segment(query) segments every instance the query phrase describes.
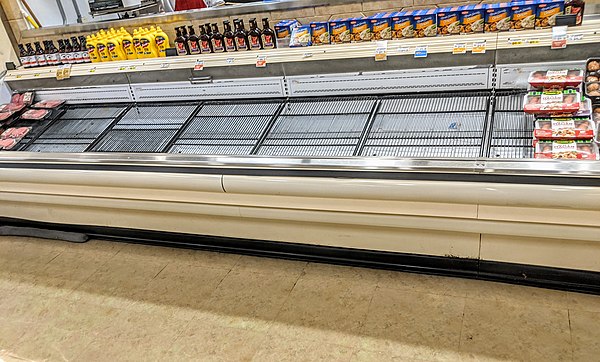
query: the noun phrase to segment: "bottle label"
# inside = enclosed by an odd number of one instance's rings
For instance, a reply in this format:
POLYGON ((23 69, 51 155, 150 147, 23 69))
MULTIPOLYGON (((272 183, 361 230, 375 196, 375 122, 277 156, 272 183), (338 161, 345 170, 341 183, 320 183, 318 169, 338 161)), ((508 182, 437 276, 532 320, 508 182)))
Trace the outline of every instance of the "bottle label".
POLYGON ((84 51, 83 53, 82 51, 83 61, 85 63, 90 62, 90 56, 88 52, 84 51))
POLYGON ((200 42, 202 43, 201 44, 200 49, 201 53, 210 53, 211 51, 210 45, 209 41, 204 40, 200 42))
POLYGON ((263 34, 262 36, 263 46, 266 49, 270 49, 274 48, 274 45, 273 38, 271 35, 267 35, 263 34))
POLYGON ((235 51, 236 49, 235 43, 233 38, 225 38, 225 43, 227 52, 228 51, 235 51))
POLYGON ((257 36, 250 36, 250 45, 251 49, 261 49, 260 38, 257 36))
POLYGON ((236 38, 237 42, 237 48, 240 50, 247 50, 247 44, 245 38, 241 37, 238 37, 236 38))
POLYGON ((28 57, 29 61, 28 62, 31 67, 35 67, 38 66, 37 57, 35 56, 30 56, 28 57))
POLYGON ((183 42, 178 42, 176 43, 177 51, 178 55, 187 55, 187 51, 183 42))
POLYGON ((47 65, 47 61, 46 60, 45 55, 41 54, 43 55, 37 55, 36 57, 37 61, 40 66, 44 66, 47 65))
POLYGON ((189 48, 190 54, 199 54, 201 51, 200 47, 197 41, 189 41, 189 48))
POLYGON ((213 48, 214 52, 223 52, 224 50, 223 44, 222 40, 218 39, 212 39, 213 48))
POLYGON ((64 57, 66 63, 73 63, 73 53, 65 53, 64 55, 65 59, 64 57))
POLYGON ((48 63, 48 64, 53 65, 57 65, 58 63, 58 58, 57 54, 53 53, 52 54, 48 54, 46 55, 46 59, 48 63))
POLYGON ((135 51, 132 46, 134 44, 128 40, 123 40, 122 45, 123 43, 123 49, 125 50, 126 54, 130 55, 135 54, 135 51))
POLYGON ((135 48, 139 48, 141 45, 140 40, 138 39, 133 39, 133 44, 135 48))
POLYGON ((165 40, 165 38, 161 36, 157 36, 155 39, 156 44, 159 48, 160 47, 164 44, 165 40))
POLYGON ((95 55, 95 50, 96 50, 94 46, 90 45, 87 46, 88 52, 88 57, 95 60, 98 58, 96 54, 95 55))
POLYGON ((28 56, 24 56, 19 58, 23 66, 26 67, 30 67, 31 65, 30 61, 28 56))

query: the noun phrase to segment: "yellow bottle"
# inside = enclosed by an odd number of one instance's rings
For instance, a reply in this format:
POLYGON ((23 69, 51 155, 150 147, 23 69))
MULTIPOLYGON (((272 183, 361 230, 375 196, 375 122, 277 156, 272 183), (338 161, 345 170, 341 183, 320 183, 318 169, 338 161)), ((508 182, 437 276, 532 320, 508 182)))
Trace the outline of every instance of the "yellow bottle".
POLYGON ((107 46, 107 36, 106 31, 105 33, 103 29, 98 33, 98 37, 96 42, 96 46, 100 60, 100 61, 105 62, 111 61, 111 57, 107 46))
POLYGON ((109 37, 106 43, 110 57, 112 61, 125 60, 127 59, 122 47, 121 38, 115 30, 111 28, 109 37))
POLYGON ((170 47, 169 40, 169 39, 166 33, 162 30, 160 26, 157 26, 156 30, 155 31, 155 41, 158 53, 158 56, 162 57, 166 57, 166 49, 170 47))
POLYGON ((154 36, 150 30, 145 27, 143 32, 140 36, 140 42, 143 49, 143 58, 153 58, 158 57, 158 52, 156 47, 155 40, 154 36))
POLYGON ((135 45, 134 47, 134 42, 133 38, 125 29, 121 28, 120 31, 122 47, 127 59, 129 60, 133 59, 137 59, 137 55, 135 45))
POLYGON ((144 51, 141 45, 140 38, 141 28, 137 29, 134 29, 133 36, 132 35, 133 45, 135 49, 137 58, 143 58, 144 56, 144 51))
POLYGON ((96 62, 101 62, 97 47, 97 42, 96 38, 93 34, 86 37, 86 45, 88 53, 90 57, 91 62, 95 63, 96 62))

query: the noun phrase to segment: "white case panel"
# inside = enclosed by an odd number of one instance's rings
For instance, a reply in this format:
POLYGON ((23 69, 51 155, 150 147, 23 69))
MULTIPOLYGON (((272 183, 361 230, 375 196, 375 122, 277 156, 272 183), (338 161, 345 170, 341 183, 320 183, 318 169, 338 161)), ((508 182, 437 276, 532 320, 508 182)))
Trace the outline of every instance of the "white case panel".
POLYGON ((66 100, 69 104, 88 103, 103 103, 108 102, 113 103, 126 102, 130 102, 133 100, 131 96, 130 90, 128 85, 122 85, 118 86, 108 86, 86 87, 59 88, 47 89, 41 89, 36 91, 36 100, 48 100, 59 99, 66 100))

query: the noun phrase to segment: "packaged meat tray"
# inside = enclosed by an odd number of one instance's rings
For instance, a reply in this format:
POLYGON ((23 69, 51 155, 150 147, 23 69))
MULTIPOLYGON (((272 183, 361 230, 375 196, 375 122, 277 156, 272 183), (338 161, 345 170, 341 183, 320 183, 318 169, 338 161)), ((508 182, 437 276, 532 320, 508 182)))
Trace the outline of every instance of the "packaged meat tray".
POLYGON ((4 112, 0 112, 0 123, 3 123, 8 122, 12 120, 13 116, 16 112, 12 111, 6 111, 4 112))
POLYGON ((0 139, 0 150, 9 150, 13 148, 18 142, 16 139, 0 139))
POLYGON ((581 139, 591 139, 595 138, 596 130, 594 122, 587 118, 584 117, 580 118, 540 118, 535 121, 534 137, 539 140, 558 140, 581 139))
POLYGON ((534 157, 537 159, 567 159, 574 160, 578 159, 585 160, 597 160, 598 148, 592 141, 538 141, 535 145, 535 152, 534 157))
POLYGON ((530 92, 525 96, 524 103, 524 109, 525 113, 536 114, 552 114, 561 113, 572 114, 578 112, 581 107, 581 96, 579 92, 571 90, 566 91, 548 92, 530 92))
POLYGON ((580 110, 574 113, 570 112, 559 113, 545 114, 542 116, 545 118, 556 118, 579 117, 584 117, 589 118, 592 113, 592 101, 588 98, 584 98, 580 103, 580 110))
POLYGON ((530 85, 537 88, 551 88, 558 87, 562 88, 579 86, 584 81, 584 72, 581 70, 570 69, 572 70, 559 70, 537 71, 531 73, 528 79, 530 85))
POLYGON ((600 100, 600 82, 587 82, 589 83, 585 83, 585 94, 591 99, 593 103, 598 103, 600 100))
POLYGON ((591 58, 592 59, 588 59, 586 65, 586 70, 588 73, 599 72, 600 70, 600 57, 599 59, 591 58))
POLYGON ((45 109, 32 109, 23 113, 20 118, 26 120, 42 120, 46 118, 50 113, 50 111, 45 109))
POLYGON ((15 139, 19 140, 23 138, 30 132, 31 128, 32 127, 16 127, 14 128, 10 128, 6 130, 0 135, 0 139, 4 140, 7 139, 15 139))
POLYGON ((592 115, 594 121, 600 121, 600 105, 594 107, 592 115))
POLYGON ((11 112, 15 113, 20 111, 26 107, 25 104, 22 104, 11 103, 7 104, 0 106, 0 112, 11 112))
POLYGON ((66 102, 63 100, 44 100, 46 101, 41 101, 36 103, 32 106, 33 108, 42 109, 54 109, 58 108, 64 104, 66 102))
POLYGON ((11 103, 16 104, 23 104, 27 106, 31 105, 33 103, 34 97, 34 92, 30 91, 26 92, 20 93, 14 93, 11 98, 11 103))

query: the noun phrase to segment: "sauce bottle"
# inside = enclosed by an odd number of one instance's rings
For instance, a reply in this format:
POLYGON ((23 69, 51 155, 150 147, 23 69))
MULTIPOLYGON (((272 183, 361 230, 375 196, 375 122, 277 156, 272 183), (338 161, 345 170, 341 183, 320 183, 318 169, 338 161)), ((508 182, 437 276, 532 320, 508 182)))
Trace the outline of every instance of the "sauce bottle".
POLYGON ((276 48, 275 36, 275 32, 271 29, 268 20, 268 18, 263 18, 262 21, 263 27, 261 37, 263 49, 272 49, 276 48))
POLYGON ((92 45, 92 49, 90 52, 90 43, 93 36, 91 35, 86 37, 84 36, 80 36, 80 42, 85 50, 84 57, 85 62, 88 63, 92 62, 96 62, 99 60, 97 51, 95 47, 95 41, 92 45), (93 60, 92 56, 93 54, 94 58, 93 60))
POLYGON ((34 42, 35 46, 35 55, 39 66, 45 66, 47 65, 47 61, 45 55, 45 53, 41 46, 40 42, 38 41, 39 42, 34 42))
POLYGON ((73 49, 73 59, 74 63, 83 63, 84 59, 82 52, 83 49, 81 47, 77 39, 77 37, 71 37, 71 42, 73 49))
POLYGON ((106 36, 105 32, 101 31, 99 35, 98 39, 96 43, 96 47, 99 55, 100 61, 105 62, 107 62, 111 60, 110 55, 107 48, 106 41, 106 36))
POLYGON ((204 23, 204 26, 206 30, 207 35, 211 38, 212 38, 212 32, 213 34, 212 28, 210 23, 206 23, 205 25, 204 23))
POLYGON ((162 30, 160 26, 157 26, 156 30, 155 31, 155 41, 159 57, 166 57, 166 49, 170 47, 170 44, 168 35, 162 30))
POLYGON ((195 55, 201 53, 200 44, 200 40, 198 36, 195 33, 193 26, 190 25, 189 27, 188 25, 189 33, 187 44, 188 43, 189 54, 195 55))
POLYGON ((249 38, 249 45, 251 50, 258 50, 262 49, 262 47, 261 30, 259 29, 255 18, 251 18, 253 19, 250 19, 250 31, 248 32, 249 38))
POLYGON ((115 32, 110 32, 110 36, 106 42, 106 44, 111 61, 117 61, 127 59, 122 49, 122 44, 118 36, 115 32))
POLYGON ((247 34, 244 28, 243 21, 244 20, 240 20, 235 24, 236 26, 236 30, 235 34, 236 44, 238 51, 242 51, 249 50, 248 43, 248 39, 247 34))
POLYGON ((158 57, 158 49, 156 46, 154 34, 148 29, 144 27, 144 32, 140 36, 140 43, 143 50, 143 54, 144 58, 151 58, 158 57))
POLYGON ((223 20, 224 29, 224 33, 223 33, 226 51, 229 52, 235 51, 237 50, 235 40, 235 36, 231 28, 230 22, 228 20, 224 21, 223 20))
POLYGON ((121 43, 123 51, 127 59, 130 60, 136 59, 138 58, 137 53, 137 51, 134 45, 133 37, 126 31, 122 28, 120 29, 121 35, 121 43))
POLYGON ((214 52, 216 53, 225 52, 224 43, 224 39, 223 35, 219 32, 218 25, 219 24, 213 23, 212 26, 212 31, 211 40, 213 51, 214 52))
POLYGON ((63 42, 65 45, 64 61, 62 62, 66 61, 67 64, 71 64, 74 63, 74 57, 72 45, 70 43, 69 39, 63 39, 63 42))
POLYGON ((45 42, 46 52, 46 59, 49 65, 59 65, 60 63, 58 51, 54 45, 53 41, 50 40, 45 42))
POLYGON ((37 58, 35 52, 35 51, 32 46, 31 43, 26 43, 26 49, 29 59, 30 68, 31 67, 38 67, 39 65, 37 62, 37 58))
POLYGON ((200 53, 204 54, 213 52, 212 51, 212 46, 210 37, 206 32, 205 28, 201 25, 199 27, 200 31, 199 44, 199 47, 200 53))
POLYGON ((135 48, 136 52, 136 57, 139 58, 143 58, 143 49, 141 46, 140 40, 141 28, 137 29, 134 29, 133 35, 132 37, 133 47, 135 48))
POLYGON ((179 56, 184 56, 189 54, 189 50, 188 50, 186 41, 181 32, 180 28, 175 28, 176 34, 175 43, 178 57, 179 56))
POLYGON ((31 67, 30 59, 28 53, 23 44, 19 44, 18 46, 19 50, 19 55, 20 61, 23 67, 26 68, 27 68, 31 67))
POLYGON ((583 0, 566 0, 564 6, 564 13, 567 14, 572 14, 576 15, 576 25, 581 25, 582 23, 583 16, 585 5, 585 1, 583 0))

